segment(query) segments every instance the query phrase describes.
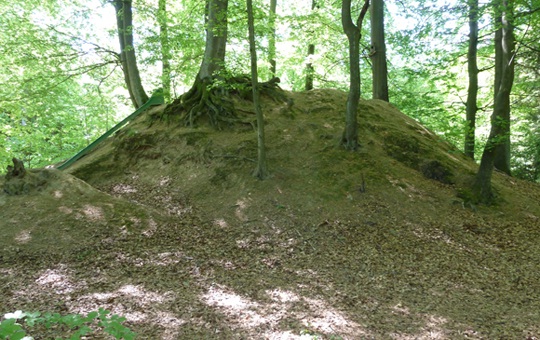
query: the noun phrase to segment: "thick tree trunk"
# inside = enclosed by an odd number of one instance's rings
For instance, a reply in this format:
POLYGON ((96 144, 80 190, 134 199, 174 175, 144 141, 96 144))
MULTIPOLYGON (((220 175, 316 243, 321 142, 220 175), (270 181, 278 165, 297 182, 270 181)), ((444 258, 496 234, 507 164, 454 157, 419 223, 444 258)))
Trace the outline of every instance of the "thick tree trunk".
POLYGON ((352 22, 351 11, 351 0, 342 0, 342 26, 344 31, 347 36, 349 43, 350 80, 350 87, 346 109, 346 124, 341 143, 346 149, 353 150, 358 149, 358 137, 357 114, 360 96, 360 67, 359 63, 360 59, 360 43, 361 33, 360 28, 364 17, 369 5, 369 0, 365 2, 356 24, 352 22))
POLYGON ((170 51, 168 32, 168 17, 166 4, 166 0, 159 0, 158 5, 158 20, 160 31, 161 59, 162 57, 162 85, 164 98, 166 102, 169 102, 171 98, 171 81, 170 76, 171 72, 170 59, 171 58, 170 51))
POLYGON ((510 107, 510 97, 514 76, 514 56, 515 58, 513 28, 510 21, 512 14, 512 7, 509 1, 503 0, 502 27, 502 37, 500 40, 502 55, 502 69, 499 79, 499 86, 496 92, 497 94, 495 100, 493 113, 491 119, 491 130, 482 156, 480 165, 473 188, 473 196, 477 202, 490 204, 494 197, 491 182, 496 156, 499 151, 498 146, 505 141, 501 138, 506 132, 506 127, 500 121, 504 119, 506 110, 510 107))
POLYGON ((131 8, 132 1, 128 0, 115 0, 113 3, 116 11, 118 31, 121 50, 121 60, 123 68, 125 81, 132 101, 135 107, 138 108, 148 101, 148 97, 142 85, 139 71, 137 65, 133 40, 132 7, 131 8))
POLYGON ((372 83, 373 87, 373 98, 383 100, 388 102, 389 101, 387 64, 386 53, 384 18, 384 0, 372 0, 371 7, 371 51, 370 55, 373 67, 372 83))
MULTIPOLYGON (((513 18, 513 0, 502 0, 501 9, 496 9, 497 13, 502 13, 497 17, 496 22, 501 27, 497 29, 495 42, 496 46, 495 50, 496 54, 495 83, 495 101, 502 87, 512 87, 514 76, 514 61, 515 39, 512 20, 513 18), (505 67, 507 67, 508 76, 506 79, 503 75, 505 67), (502 84, 506 81, 510 81, 512 84, 502 84)), ((500 124, 500 133, 498 137, 500 141, 496 146, 494 164, 495 168, 511 176, 510 159, 510 113, 511 109, 510 104, 510 91, 507 95, 500 104, 500 115, 498 119, 498 124, 500 124)))
POLYGON ((267 167, 265 150, 264 121, 260 103, 260 96, 258 86, 258 81, 257 58, 255 41, 254 22, 252 0, 247 0, 248 23, 249 39, 250 49, 252 82, 253 102, 256 113, 257 121, 258 154, 258 158, 257 167, 254 172, 254 175, 260 179, 263 179, 267 177, 267 167))
POLYGON ((268 58, 269 58, 271 78, 274 78, 276 75, 276 28, 275 26, 276 18, 277 0, 270 0, 270 12, 269 16, 270 26, 269 47, 268 58))
POLYGON ((212 79, 217 71, 218 73, 224 66, 225 55, 226 51, 227 33, 227 18, 228 0, 207 0, 207 16, 206 21, 207 25, 206 32, 206 42, 205 51, 198 76, 198 80, 203 80, 207 78, 212 79))
MULTIPOLYGON (((305 89, 306 91, 311 90, 313 89, 314 85, 313 86, 314 80, 314 70, 312 62, 312 56, 314 55, 315 51, 315 46, 312 42, 308 45, 307 60, 305 71, 305 89)), ((315 9, 316 5, 316 0, 312 0, 312 4, 311 8, 312 12, 315 9)))
POLYGON ((477 48, 478 44, 478 0, 469 0, 469 35, 468 60, 468 75, 469 79, 468 92, 466 106, 466 123, 465 134, 464 151, 465 155, 473 159, 475 154, 475 139, 477 106, 478 84, 477 48))

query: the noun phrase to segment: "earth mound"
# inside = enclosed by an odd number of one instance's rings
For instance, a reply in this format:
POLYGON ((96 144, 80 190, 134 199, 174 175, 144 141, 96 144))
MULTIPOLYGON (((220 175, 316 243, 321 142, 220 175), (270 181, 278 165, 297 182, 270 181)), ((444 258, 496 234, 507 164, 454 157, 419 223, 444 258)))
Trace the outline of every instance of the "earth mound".
POLYGON ((16 196, 0 195, 2 242, 0 273, 1 298, 6 312, 17 309, 83 312, 102 307, 127 316, 129 325, 144 338, 296 339, 315 338, 449 338, 532 338, 539 336, 540 286, 536 276, 540 269, 540 190, 538 185, 495 174, 493 183, 501 200, 496 207, 472 206, 462 199, 478 166, 449 144, 390 104, 375 100, 362 101, 359 109, 360 149, 351 153, 338 146, 344 123, 346 93, 335 90, 316 90, 299 93, 284 92, 287 100, 263 99, 270 178, 260 181, 251 176, 257 156, 252 103, 238 98, 233 102, 240 122, 217 130, 203 124, 188 129, 174 116, 166 116, 161 106, 135 120, 65 171, 47 170, 49 182, 42 190, 16 196))

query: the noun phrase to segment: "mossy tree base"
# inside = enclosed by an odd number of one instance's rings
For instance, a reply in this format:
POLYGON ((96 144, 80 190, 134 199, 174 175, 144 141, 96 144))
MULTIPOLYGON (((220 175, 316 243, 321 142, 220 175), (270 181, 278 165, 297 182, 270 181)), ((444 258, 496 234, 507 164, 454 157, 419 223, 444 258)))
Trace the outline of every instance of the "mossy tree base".
MULTIPOLYGON (((164 115, 180 115, 183 122, 188 126, 192 126, 202 118, 207 118, 210 124, 215 127, 220 127, 221 123, 227 123, 232 124, 238 122, 243 122, 236 114, 234 109, 233 96, 246 100, 253 100, 251 80, 248 76, 234 76, 232 77, 216 77, 212 78, 198 79, 190 90, 171 103, 164 112, 164 115)), ((259 83, 259 89, 262 94, 266 95, 276 101, 287 101, 287 98, 278 85, 280 80, 276 77, 267 82, 259 83)))

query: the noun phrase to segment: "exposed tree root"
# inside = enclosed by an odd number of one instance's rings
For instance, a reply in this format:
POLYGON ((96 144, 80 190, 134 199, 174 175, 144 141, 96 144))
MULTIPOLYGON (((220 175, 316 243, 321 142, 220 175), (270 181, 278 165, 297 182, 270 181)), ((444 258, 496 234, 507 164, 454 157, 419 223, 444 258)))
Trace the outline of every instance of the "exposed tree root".
MULTIPOLYGON (((233 96, 246 100, 252 100, 252 92, 251 79, 247 76, 235 76, 225 79, 221 77, 212 79, 197 80, 191 89, 171 103, 164 112, 164 115, 180 115, 183 122, 188 126, 193 126, 198 121, 203 118, 207 118, 210 124, 215 127, 220 127, 220 123, 226 123, 230 124, 239 123, 250 123, 238 117, 235 112, 233 96)), ((265 95, 276 101, 288 101, 287 97, 280 88, 278 84, 280 80, 276 77, 267 82, 259 83, 261 94, 265 95)))

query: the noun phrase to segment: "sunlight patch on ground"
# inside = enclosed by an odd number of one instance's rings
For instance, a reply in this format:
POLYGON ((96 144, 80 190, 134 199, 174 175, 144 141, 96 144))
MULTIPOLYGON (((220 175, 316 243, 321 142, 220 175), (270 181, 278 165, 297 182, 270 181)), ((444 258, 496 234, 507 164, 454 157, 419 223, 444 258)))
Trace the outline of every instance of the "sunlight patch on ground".
MULTIPOLYGON (((161 266, 165 266, 175 264, 181 261, 189 261, 194 258, 187 256, 181 252, 164 252, 154 255, 152 259, 134 258, 122 253, 118 253, 116 256, 116 261, 121 262, 128 263, 132 265, 137 267, 141 267, 147 265, 161 266)), ((153 255, 149 255, 150 258, 153 255)))
MULTIPOLYGON (((120 288, 114 292, 106 293, 94 293, 86 296, 94 299, 100 301, 105 301, 109 302, 114 300, 117 298, 125 298, 132 299, 134 303, 142 307, 146 307, 156 303, 162 303, 168 299, 169 297, 156 293, 146 290, 143 287, 134 285, 125 285, 120 288)), ((82 299, 86 298, 83 295, 82 299)))
POLYGON ((142 234, 148 237, 150 237, 157 231, 158 225, 153 219, 150 219, 148 222, 148 228, 142 231, 142 234))
POLYGON ((172 179, 170 177, 166 176, 165 177, 161 177, 159 181, 159 185, 162 186, 169 185, 167 184, 171 183, 172 179))
POLYGON ((82 211, 85 216, 91 220, 96 221, 96 220, 100 220, 104 218, 104 216, 102 208, 94 206, 88 204, 83 207, 82 211))
POLYGON ((235 214, 237 218, 241 221, 247 221, 248 219, 249 218, 245 215, 244 211, 248 206, 248 199, 238 199, 240 200, 237 200, 235 207, 236 206, 235 214))
POLYGON ((31 239, 32 238, 30 230, 21 230, 15 237, 15 241, 21 244, 23 244, 28 243, 31 239))
POLYGON ((76 303, 69 309, 75 313, 84 313, 101 308, 109 309, 113 314, 123 315, 129 322, 150 322, 161 326, 170 331, 186 322, 168 313, 155 310, 158 306, 174 299, 173 292, 168 292, 164 294, 150 291, 139 285, 124 285, 115 291, 111 292, 92 293, 79 297, 76 303), (137 311, 139 309, 144 311, 137 311))
POLYGON ((59 206, 61 207, 58 207, 58 210, 63 213, 67 215, 71 214, 73 211, 73 209, 63 206, 59 206))
POLYGON ((226 228, 228 227, 228 223, 222 218, 218 218, 213 221, 214 225, 215 225, 222 228, 226 228))
POLYGON ((126 184, 118 183, 119 184, 115 184, 112 188, 112 193, 117 194, 136 193, 137 191, 137 189, 131 186, 126 184))
POLYGON ((53 291, 57 294, 67 294, 71 293, 82 286, 86 286, 84 282, 75 285, 70 278, 70 275, 64 265, 60 265, 57 269, 48 269, 42 272, 41 274, 35 282, 41 287, 38 289, 49 289, 53 291))
POLYGON ((212 286, 201 298, 202 301, 211 306, 217 307, 235 327, 244 329, 254 335, 262 336, 255 328, 265 329, 263 339, 313 339, 312 335, 307 336, 294 334, 290 331, 275 330, 282 324, 288 324, 287 319, 294 319, 301 322, 306 328, 322 333, 342 336, 350 336, 355 337, 368 335, 357 323, 350 321, 340 312, 322 300, 312 298, 302 297, 293 292, 278 289, 265 291, 272 302, 264 304, 252 301, 232 292, 226 286, 212 286))

